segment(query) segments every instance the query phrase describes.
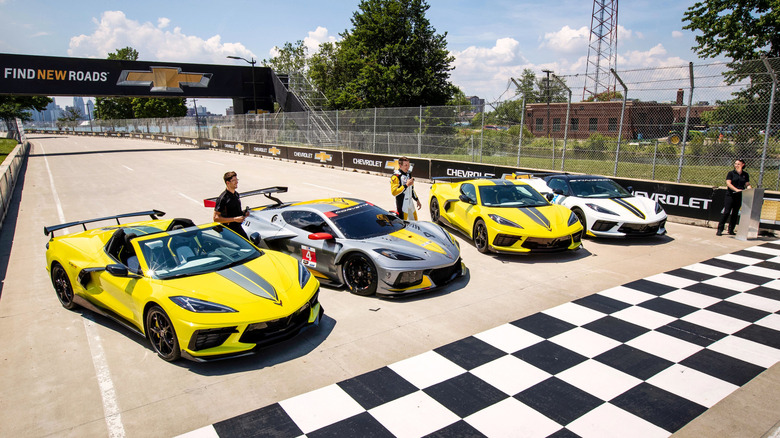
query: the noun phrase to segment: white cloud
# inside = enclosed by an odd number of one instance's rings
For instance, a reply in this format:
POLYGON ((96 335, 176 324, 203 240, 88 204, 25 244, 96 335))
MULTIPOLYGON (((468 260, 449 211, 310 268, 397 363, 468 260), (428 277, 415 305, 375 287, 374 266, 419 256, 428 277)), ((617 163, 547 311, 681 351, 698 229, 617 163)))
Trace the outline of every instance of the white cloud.
MULTIPOLYGON (((493 47, 481 47, 471 46, 461 51, 450 52, 455 59, 452 65, 454 69, 451 73, 451 81, 462 89, 468 95, 476 95, 491 100, 498 98, 506 89, 510 77, 519 77, 527 61, 522 55, 519 42, 511 38, 500 38, 493 47)), ((511 95, 504 95, 504 99, 511 95)))
POLYGON ((673 38, 679 38, 683 37, 683 33, 680 31, 674 30, 676 31, 672 31, 672 34, 671 34, 673 38))
POLYGON ((95 29, 92 34, 72 37, 69 44, 68 55, 78 57, 106 58, 107 54, 127 46, 132 47, 139 52, 139 60, 162 60, 176 62, 200 62, 224 64, 227 55, 239 56, 247 58, 254 56, 246 47, 239 43, 224 43, 218 34, 204 40, 200 37, 184 34, 179 26, 170 31, 165 29, 172 22, 166 18, 160 18, 157 25, 147 22, 143 23, 130 19, 121 11, 105 11, 98 20, 93 18, 95 29))
POLYGON ((336 37, 329 35, 328 29, 320 26, 318 26, 316 30, 308 32, 308 36, 303 40, 305 46, 307 47, 309 55, 313 55, 315 53, 319 50, 319 46, 323 43, 330 42, 334 42, 338 39, 336 37))
POLYGON ((557 32, 545 33, 541 47, 560 53, 580 53, 587 50, 589 36, 590 32, 588 28, 584 26, 578 29, 573 29, 566 25, 557 32))

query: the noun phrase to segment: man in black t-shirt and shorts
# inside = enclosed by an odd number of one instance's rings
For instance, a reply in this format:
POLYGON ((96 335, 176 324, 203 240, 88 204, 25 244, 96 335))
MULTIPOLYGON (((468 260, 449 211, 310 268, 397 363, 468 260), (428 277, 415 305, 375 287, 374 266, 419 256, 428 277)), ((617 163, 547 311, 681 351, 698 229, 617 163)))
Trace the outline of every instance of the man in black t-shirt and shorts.
POLYGON ((245 238, 249 238, 241 225, 248 212, 242 211, 241 203, 239 194, 236 190, 238 183, 237 172, 231 171, 224 174, 223 178, 227 188, 217 197, 213 218, 214 222, 221 223, 245 238))

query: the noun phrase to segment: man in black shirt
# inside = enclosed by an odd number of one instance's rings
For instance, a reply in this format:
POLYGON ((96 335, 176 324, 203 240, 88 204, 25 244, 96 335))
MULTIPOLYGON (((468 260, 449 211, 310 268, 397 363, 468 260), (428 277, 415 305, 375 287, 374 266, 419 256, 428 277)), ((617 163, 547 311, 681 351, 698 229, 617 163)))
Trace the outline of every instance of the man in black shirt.
POLYGON ((742 200, 742 191, 747 188, 752 188, 749 179, 749 174, 743 170, 746 165, 745 161, 741 159, 737 159, 734 164, 734 169, 727 174, 726 185, 728 190, 725 199, 723 213, 718 225, 716 235, 721 236, 727 220, 729 220, 729 227, 728 234, 735 235, 735 229, 742 200))
POLYGON ((236 190, 238 183, 237 172, 231 171, 224 174, 223 178, 225 182, 226 188, 217 198, 213 217, 214 222, 224 224, 229 228, 245 238, 248 238, 241 225, 247 213, 242 210, 241 203, 239 194, 236 190))

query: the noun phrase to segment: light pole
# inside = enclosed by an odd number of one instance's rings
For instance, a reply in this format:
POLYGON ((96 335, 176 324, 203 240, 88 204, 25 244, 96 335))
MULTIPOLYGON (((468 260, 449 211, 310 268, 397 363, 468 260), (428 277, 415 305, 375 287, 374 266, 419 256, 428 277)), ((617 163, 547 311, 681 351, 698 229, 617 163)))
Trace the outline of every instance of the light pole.
POLYGON ((242 60, 252 65, 251 75, 252 79, 253 99, 253 113, 257 114, 256 101, 255 78, 255 65, 256 61, 252 56, 251 61, 241 57, 235 56, 226 56, 230 59, 235 59, 242 60))

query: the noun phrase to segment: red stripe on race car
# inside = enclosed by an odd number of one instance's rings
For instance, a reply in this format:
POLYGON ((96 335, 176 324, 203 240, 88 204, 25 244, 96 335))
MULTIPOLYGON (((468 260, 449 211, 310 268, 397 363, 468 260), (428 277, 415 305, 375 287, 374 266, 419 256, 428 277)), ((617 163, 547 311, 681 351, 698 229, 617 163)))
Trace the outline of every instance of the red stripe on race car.
POLYGON ((332 218, 337 216, 337 214, 331 211, 329 211, 324 213, 326 217, 332 218))
POLYGON ((213 199, 204 199, 204 207, 210 207, 212 208, 216 206, 216 201, 213 199))

